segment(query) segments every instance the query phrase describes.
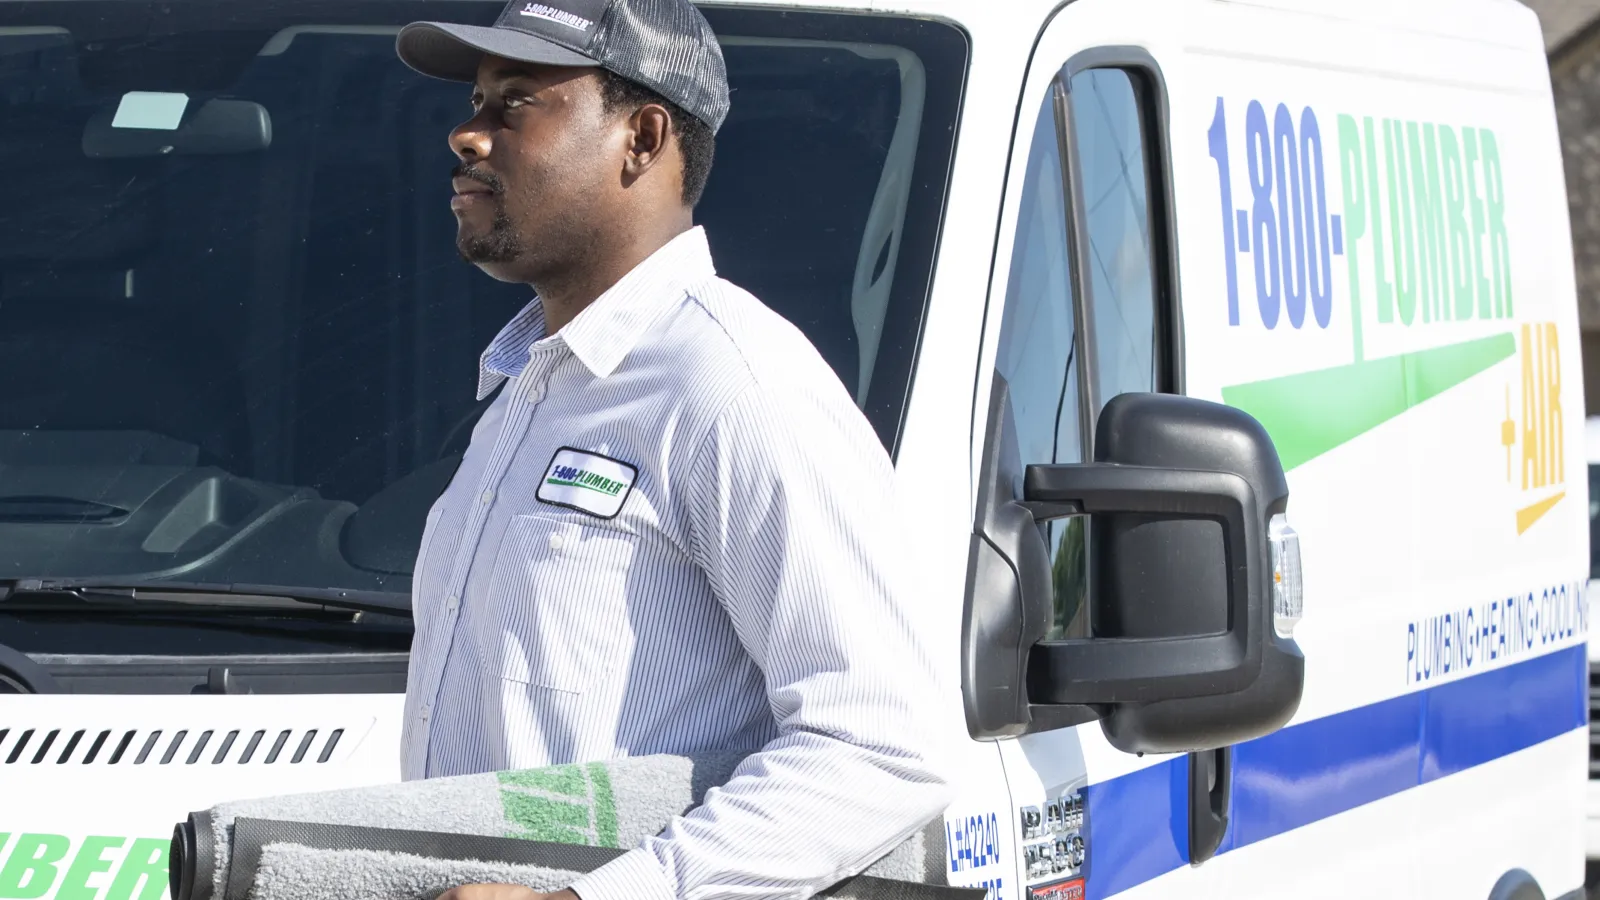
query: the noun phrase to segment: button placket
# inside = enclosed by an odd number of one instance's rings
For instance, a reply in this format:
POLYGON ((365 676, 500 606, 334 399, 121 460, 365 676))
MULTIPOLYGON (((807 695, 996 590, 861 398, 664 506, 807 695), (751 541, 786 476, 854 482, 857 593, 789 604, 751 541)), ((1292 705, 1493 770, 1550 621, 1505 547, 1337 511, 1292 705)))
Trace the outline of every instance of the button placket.
POLYGON ((531 350, 528 363, 506 393, 509 402, 492 450, 479 479, 478 502, 470 504, 446 588, 449 592, 446 606, 449 620, 448 633, 440 636, 445 650, 430 654, 432 662, 428 676, 432 700, 421 707, 418 723, 425 769, 430 754, 431 716, 443 687, 445 663, 461 623, 460 605, 495 495, 493 487, 501 482, 520 448, 531 424, 534 406, 544 398, 546 383, 560 356, 552 350, 531 350))
POLYGON ((446 606, 449 623, 446 634, 440 634, 443 651, 430 654, 431 664, 428 679, 432 701, 424 704, 419 713, 424 748, 428 745, 429 726, 432 710, 442 690, 445 665, 461 621, 459 610, 467 578, 480 543, 494 494, 486 485, 497 484, 502 479, 525 435, 531 419, 531 409, 522 403, 509 403, 494 445, 479 480, 479 502, 470 504, 446 588, 449 592, 446 606))
MULTIPOLYGON (((492 485, 499 484, 516 455, 531 422, 532 409, 523 403, 511 403, 494 449, 479 482, 479 502, 472 505, 452 569, 449 587, 452 594, 459 597, 463 592, 472 561, 476 554, 495 494, 492 485)), ((521 382, 533 373, 527 370, 516 379, 521 382)), ((536 356, 529 363, 530 370, 537 361, 536 356)))

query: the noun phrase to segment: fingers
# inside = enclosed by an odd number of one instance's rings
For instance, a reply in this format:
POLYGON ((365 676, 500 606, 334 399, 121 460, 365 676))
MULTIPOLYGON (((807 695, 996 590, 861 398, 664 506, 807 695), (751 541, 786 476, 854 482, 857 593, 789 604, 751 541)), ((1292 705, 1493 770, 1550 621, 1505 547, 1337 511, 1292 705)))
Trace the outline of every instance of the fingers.
POLYGON ((510 884, 481 883, 458 886, 450 889, 437 896, 434 900, 541 900, 546 896, 525 886, 510 884))

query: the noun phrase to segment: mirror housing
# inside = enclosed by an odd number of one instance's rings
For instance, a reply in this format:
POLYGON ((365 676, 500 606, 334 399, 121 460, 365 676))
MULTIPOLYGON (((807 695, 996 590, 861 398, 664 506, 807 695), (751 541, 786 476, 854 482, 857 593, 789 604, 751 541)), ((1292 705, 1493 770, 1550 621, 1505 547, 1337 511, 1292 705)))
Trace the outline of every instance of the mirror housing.
POLYGON ((229 99, 210 99, 192 110, 176 129, 114 127, 116 106, 99 110, 87 121, 82 140, 82 150, 88 158, 135 158, 139 157, 242 154, 264 151, 270 147, 272 139, 271 116, 264 106, 253 101, 229 99))
POLYGON ((977 738, 998 738, 1098 719, 1109 742, 1125 752, 1173 753, 1220 748, 1274 731, 1293 717, 1303 689, 1304 661, 1296 643, 1275 628, 1271 522, 1287 507, 1287 483, 1273 443, 1257 420, 1233 407, 1175 395, 1126 393, 1110 400, 1100 414, 1093 463, 1023 466, 1019 458, 1007 387, 998 374, 992 397, 963 623, 963 687, 969 730, 977 738), (1050 558, 1040 523, 1073 515, 1088 515, 1089 599, 1092 637, 1045 641, 1053 610, 1050 558))

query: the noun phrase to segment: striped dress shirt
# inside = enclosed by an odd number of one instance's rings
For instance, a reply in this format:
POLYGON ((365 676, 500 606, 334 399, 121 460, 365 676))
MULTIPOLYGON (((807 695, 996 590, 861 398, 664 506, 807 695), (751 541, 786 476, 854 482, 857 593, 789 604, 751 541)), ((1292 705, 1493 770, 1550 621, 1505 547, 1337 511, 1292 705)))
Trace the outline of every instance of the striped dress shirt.
POLYGON ((428 515, 413 580, 415 625, 402 745, 402 771, 407 779, 715 749, 752 751, 727 783, 663 832, 571 885, 584 900, 798 899, 856 873, 941 812, 952 797, 944 667, 931 646, 938 631, 905 588, 889 457, 833 370, 797 328, 716 274, 703 231, 694 227, 659 249, 560 330, 547 337, 537 298, 501 331, 480 359, 479 398, 506 384, 476 426, 459 470, 428 515))

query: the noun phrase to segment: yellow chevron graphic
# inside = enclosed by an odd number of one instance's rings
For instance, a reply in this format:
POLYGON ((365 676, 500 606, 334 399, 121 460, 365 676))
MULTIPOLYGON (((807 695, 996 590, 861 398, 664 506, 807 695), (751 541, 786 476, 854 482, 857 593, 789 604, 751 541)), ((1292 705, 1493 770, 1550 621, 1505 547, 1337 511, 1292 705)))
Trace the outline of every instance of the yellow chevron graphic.
POLYGON ((1517 529, 1519 536, 1526 531, 1565 496, 1565 490, 1550 497, 1518 510, 1516 514, 1517 529))

